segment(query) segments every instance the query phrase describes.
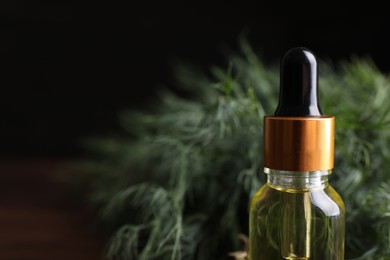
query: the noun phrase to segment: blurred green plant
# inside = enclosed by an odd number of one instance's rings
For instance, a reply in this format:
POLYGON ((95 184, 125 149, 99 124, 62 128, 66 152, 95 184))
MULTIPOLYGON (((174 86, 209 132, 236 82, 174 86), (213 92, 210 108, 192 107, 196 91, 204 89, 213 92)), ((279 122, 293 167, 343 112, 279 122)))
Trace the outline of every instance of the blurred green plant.
MULTIPOLYGON (((107 259, 226 259, 228 252, 240 250, 238 235, 248 233, 248 205, 251 197, 266 179, 262 171, 262 138, 263 116, 274 112, 277 105, 279 78, 278 68, 265 66, 245 40, 241 41, 242 53, 230 57, 231 62, 228 70, 217 67, 212 68, 213 79, 189 66, 177 67, 176 74, 183 89, 193 94, 191 99, 182 98, 168 91, 161 93, 159 102, 154 104, 148 112, 128 111, 121 114, 120 121, 125 133, 117 137, 92 139, 88 143, 91 159, 83 165, 86 172, 84 181, 91 187, 90 202, 99 208, 101 224, 112 234, 106 253, 107 259)), ((336 165, 331 180, 332 185, 341 193, 347 208, 346 259, 389 260, 390 253, 390 79, 379 71, 369 59, 352 58, 350 62, 341 63, 337 70, 325 63, 320 65, 320 98, 323 111, 336 117, 336 165)))

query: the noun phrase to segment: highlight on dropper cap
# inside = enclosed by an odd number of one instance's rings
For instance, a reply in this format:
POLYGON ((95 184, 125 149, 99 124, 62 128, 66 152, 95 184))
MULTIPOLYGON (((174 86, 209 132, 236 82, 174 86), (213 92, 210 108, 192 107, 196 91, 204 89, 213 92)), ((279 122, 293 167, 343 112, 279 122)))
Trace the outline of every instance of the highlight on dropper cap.
POLYGON ((280 84, 279 103, 274 115, 277 116, 321 116, 322 112, 318 102, 317 85, 318 81, 317 68, 317 62, 313 53, 308 49, 304 47, 298 47, 289 50, 284 56, 281 62, 280 73, 280 84))

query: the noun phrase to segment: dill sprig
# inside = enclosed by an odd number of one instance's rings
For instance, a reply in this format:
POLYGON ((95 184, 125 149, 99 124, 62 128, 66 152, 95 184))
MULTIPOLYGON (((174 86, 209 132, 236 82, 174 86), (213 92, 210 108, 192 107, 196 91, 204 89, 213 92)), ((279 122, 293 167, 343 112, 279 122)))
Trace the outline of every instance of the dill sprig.
MULTIPOLYGON (((254 52, 246 41, 241 41, 242 53, 229 56, 230 66, 226 69, 218 67, 211 68, 212 78, 190 67, 181 66, 175 72, 183 89, 193 93, 191 100, 183 98, 167 90, 160 93, 160 102, 156 102, 148 111, 124 111, 119 118, 125 133, 117 137, 91 139, 88 143, 91 159, 84 164, 85 178, 92 190, 89 198, 91 203, 99 208, 101 224, 113 235, 105 252, 108 259, 225 259, 229 252, 240 250, 238 235, 248 233, 248 207, 250 199, 266 179, 262 171, 262 119, 264 115, 273 113, 277 103, 279 80, 278 68, 265 65, 254 52)), ((330 182, 344 199, 347 209, 346 259, 390 259, 390 140, 390 80, 387 76, 379 72, 371 60, 355 58, 348 62, 341 63, 338 70, 326 63, 320 64, 320 97, 322 108, 328 114, 336 116, 336 139, 335 168, 330 182)))

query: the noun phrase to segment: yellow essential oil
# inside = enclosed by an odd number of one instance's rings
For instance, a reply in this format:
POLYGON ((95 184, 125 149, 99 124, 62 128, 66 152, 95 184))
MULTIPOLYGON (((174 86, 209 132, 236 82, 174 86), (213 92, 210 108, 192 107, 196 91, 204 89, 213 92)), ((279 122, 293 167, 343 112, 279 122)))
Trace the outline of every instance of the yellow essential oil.
POLYGON ((344 259, 344 226, 345 210, 342 200, 335 190, 328 183, 327 172, 312 173, 292 172, 287 175, 285 171, 283 177, 278 176, 279 172, 275 171, 267 174, 274 175, 273 180, 262 187, 253 198, 250 208, 250 259, 302 259, 333 260, 344 259), (308 177, 303 177, 299 180, 295 179, 297 175, 305 176, 316 175, 308 177), (281 179, 275 181, 276 177, 281 179))

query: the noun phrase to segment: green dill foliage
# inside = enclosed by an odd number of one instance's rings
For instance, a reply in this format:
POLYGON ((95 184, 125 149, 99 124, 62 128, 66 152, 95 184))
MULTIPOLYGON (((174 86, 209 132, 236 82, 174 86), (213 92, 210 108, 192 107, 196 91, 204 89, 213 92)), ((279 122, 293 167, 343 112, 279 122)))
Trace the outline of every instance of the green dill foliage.
MULTIPOLYGON (((229 252, 240 250, 239 235, 248 233, 248 205, 251 197, 266 180, 262 170, 262 150, 263 116, 275 112, 279 87, 279 68, 265 66, 246 42, 242 41, 242 54, 230 57, 231 62, 228 68, 212 68, 214 77, 210 79, 200 72, 188 67, 180 67, 175 71, 183 89, 194 93, 192 99, 184 99, 168 91, 161 93, 159 102, 154 104, 149 112, 129 111, 122 113, 120 118, 125 134, 118 137, 94 139, 89 142, 91 160, 85 164, 86 179, 92 190, 89 200, 101 210, 100 219, 102 224, 112 235, 105 254, 108 259, 201 259, 226 259, 229 252)), ((320 99, 323 110, 328 114, 336 116, 336 165, 330 182, 344 199, 347 209, 346 259, 370 259, 381 260, 390 259, 390 110, 390 81, 388 77, 380 73, 369 60, 354 59, 340 65, 338 71, 325 63, 320 65, 320 99)))

